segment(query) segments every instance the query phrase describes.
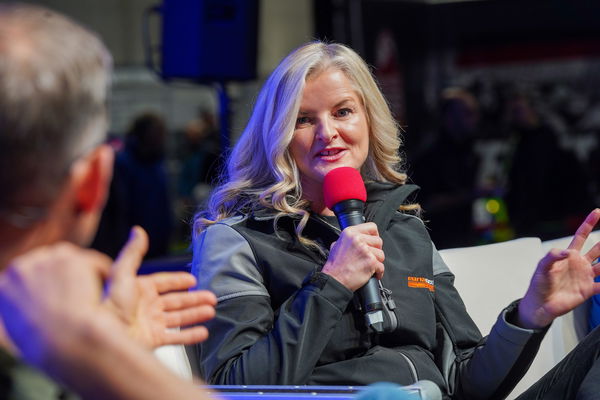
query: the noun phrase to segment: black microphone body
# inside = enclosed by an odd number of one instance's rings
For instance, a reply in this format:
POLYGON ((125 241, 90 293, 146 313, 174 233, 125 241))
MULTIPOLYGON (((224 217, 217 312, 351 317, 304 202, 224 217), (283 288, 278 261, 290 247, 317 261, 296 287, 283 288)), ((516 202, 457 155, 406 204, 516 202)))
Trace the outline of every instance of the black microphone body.
MULTIPOLYGON (((368 325, 372 327, 375 331, 379 333, 383 332, 383 303, 379 289, 378 281, 375 277, 371 277, 367 283, 359 289, 359 294, 368 325)), ((364 215, 364 201, 353 199, 349 199, 338 202, 331 208, 336 216, 341 229, 351 226, 361 224, 365 222, 364 215)))

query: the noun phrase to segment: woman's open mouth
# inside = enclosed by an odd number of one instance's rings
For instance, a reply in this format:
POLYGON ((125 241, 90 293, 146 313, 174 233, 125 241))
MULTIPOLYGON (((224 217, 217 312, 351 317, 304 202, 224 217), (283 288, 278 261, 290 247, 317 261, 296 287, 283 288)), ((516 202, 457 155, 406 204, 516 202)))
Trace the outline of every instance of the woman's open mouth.
POLYGON ((323 150, 318 153, 317 153, 316 157, 324 161, 330 162, 335 161, 342 157, 346 150, 341 148, 337 148, 333 149, 327 149, 323 150))

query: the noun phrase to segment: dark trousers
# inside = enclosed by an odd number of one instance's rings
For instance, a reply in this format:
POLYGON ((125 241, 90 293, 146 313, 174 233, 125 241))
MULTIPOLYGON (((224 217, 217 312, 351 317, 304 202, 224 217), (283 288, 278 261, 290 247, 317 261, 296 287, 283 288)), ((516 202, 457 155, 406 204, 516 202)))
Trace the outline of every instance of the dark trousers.
POLYGON ((516 400, 531 400, 535 399, 558 400, 575 399, 579 400, 600 399, 600 327, 590 333, 560 362, 529 389, 519 396, 516 400))

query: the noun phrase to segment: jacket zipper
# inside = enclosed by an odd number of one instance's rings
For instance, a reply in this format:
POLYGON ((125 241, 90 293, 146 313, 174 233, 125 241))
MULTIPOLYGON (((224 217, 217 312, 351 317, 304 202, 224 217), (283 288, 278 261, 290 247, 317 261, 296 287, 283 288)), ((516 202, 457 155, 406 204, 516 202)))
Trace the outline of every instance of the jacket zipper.
POLYGON ((381 295, 382 301, 384 302, 386 309, 386 313, 390 320, 390 324, 389 331, 394 331, 398 326, 398 321, 394 310, 396 307, 395 302, 392 297, 392 291, 384 287, 380 279, 378 282, 379 286, 379 290, 381 295))
POLYGON ((341 234, 341 229, 340 229, 337 227, 328 222, 325 218, 323 218, 319 215, 318 214, 314 214, 315 218, 316 219, 322 223, 326 225, 335 231, 336 233, 341 234))

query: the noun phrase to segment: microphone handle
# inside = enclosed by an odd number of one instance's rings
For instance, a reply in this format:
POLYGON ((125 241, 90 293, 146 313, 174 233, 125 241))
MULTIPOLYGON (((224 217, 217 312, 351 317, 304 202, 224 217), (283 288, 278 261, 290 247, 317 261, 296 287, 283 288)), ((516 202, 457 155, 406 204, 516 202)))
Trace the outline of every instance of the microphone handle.
POLYGON ((359 289, 361 296, 363 300, 363 306, 365 313, 370 313, 376 311, 381 311, 383 308, 383 304, 380 293, 378 281, 375 277, 371 277, 365 285, 359 289))
POLYGON ((364 223, 365 219, 363 213, 364 207, 364 203, 360 200, 350 199, 348 200, 340 201, 333 206, 332 211, 334 211, 341 229, 342 230, 350 226, 358 225, 364 223))
MULTIPOLYGON (((379 283, 375 277, 371 277, 367 283, 359 289, 359 294, 362 300, 363 311, 367 320, 367 324, 373 328, 376 332, 383 333, 383 303, 379 289, 379 283)), ((338 203, 333 206, 333 210, 338 220, 341 229, 351 226, 360 224, 365 222, 363 211, 365 203, 360 200, 350 199, 338 203)))

